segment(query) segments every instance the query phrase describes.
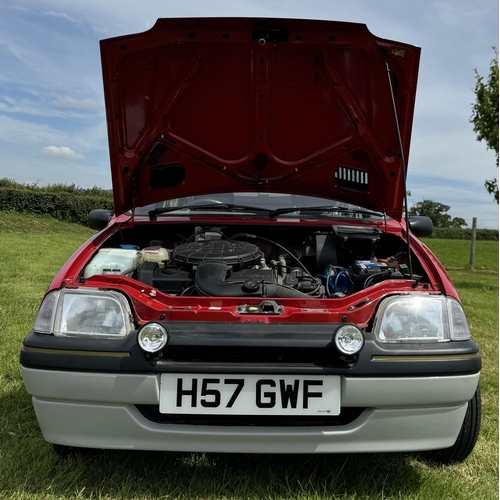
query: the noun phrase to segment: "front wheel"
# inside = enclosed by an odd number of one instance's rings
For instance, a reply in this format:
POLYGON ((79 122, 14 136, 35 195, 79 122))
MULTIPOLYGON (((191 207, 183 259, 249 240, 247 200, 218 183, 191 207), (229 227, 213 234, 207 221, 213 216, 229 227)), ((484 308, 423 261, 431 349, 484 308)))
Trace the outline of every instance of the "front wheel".
POLYGON ((428 452, 424 455, 431 460, 438 463, 447 464, 462 462, 473 450, 478 438, 480 428, 482 408, 480 389, 478 385, 473 398, 468 403, 465 418, 456 441, 454 445, 448 448, 428 452))

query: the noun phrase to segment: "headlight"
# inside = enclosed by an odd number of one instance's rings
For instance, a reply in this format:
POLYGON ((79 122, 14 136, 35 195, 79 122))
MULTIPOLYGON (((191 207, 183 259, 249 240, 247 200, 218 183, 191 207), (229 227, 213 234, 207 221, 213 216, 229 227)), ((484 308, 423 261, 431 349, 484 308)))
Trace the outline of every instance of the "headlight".
POLYGON ((130 309, 127 301, 122 294, 112 291, 102 291, 90 289, 64 289, 49 293, 42 303, 33 328, 36 333, 54 334, 58 336, 104 338, 109 339, 125 337, 133 328, 130 309))
POLYGON ((453 298, 435 295, 414 294, 407 296, 395 296, 385 299, 381 304, 375 320, 374 331, 378 340, 382 342, 446 342, 452 340, 466 340, 471 337, 466 318, 460 303, 453 298))

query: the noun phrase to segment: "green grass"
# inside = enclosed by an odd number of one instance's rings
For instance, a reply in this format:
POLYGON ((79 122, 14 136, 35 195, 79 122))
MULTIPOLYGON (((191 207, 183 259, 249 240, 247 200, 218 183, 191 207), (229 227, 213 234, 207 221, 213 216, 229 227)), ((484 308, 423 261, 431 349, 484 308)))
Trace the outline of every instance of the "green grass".
MULTIPOLYGON (((421 239, 447 268, 459 268, 468 269, 470 261, 470 251, 471 245, 470 241, 462 240, 451 240, 425 238, 421 239)), ((498 257, 499 241, 476 241, 474 269, 479 270, 490 270, 499 271, 499 261, 498 257)))
POLYGON ((0 211, 0 234, 11 233, 25 233, 48 234, 68 234, 85 236, 84 240, 96 232, 87 227, 77 224, 60 221, 49 216, 35 215, 12 212, 0 211))
MULTIPOLYGON (((42 295, 53 276, 66 259, 91 233, 82 227, 41 218, 0 214, 0 499, 7 499, 239 499, 324 499, 359 500, 363 499, 461 500, 498 498, 498 275, 492 272, 448 271, 457 287, 467 313, 473 335, 480 344, 484 363, 481 378, 483 402, 483 424, 476 449, 464 463, 447 467, 430 464, 413 454, 363 454, 308 456, 249 456, 110 451, 61 459, 53 454, 41 435, 30 399, 23 386, 18 359, 22 339, 31 327, 42 295)), ((439 239, 427 242, 446 265, 463 261, 463 249, 453 243, 447 249, 439 239)), ((494 269, 498 264, 498 243, 487 250, 489 257, 482 257, 486 269, 494 269)))

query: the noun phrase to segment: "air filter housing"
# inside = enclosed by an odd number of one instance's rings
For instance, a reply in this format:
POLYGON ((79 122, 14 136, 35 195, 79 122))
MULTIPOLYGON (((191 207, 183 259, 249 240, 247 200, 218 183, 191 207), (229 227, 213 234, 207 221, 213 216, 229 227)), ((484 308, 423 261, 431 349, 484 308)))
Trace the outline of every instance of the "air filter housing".
POLYGON ((222 262, 233 267, 233 270, 240 270, 258 263, 261 257, 262 253, 256 245, 242 241, 232 240, 214 240, 210 241, 196 241, 180 245, 174 249, 173 258, 177 266, 184 270, 190 270, 195 266, 203 262, 222 262))

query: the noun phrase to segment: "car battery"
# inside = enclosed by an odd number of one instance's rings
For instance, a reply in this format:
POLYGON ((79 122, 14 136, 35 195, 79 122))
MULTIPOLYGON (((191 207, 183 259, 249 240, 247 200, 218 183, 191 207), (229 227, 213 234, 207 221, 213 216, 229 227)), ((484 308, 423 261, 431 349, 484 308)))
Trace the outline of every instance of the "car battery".
POLYGON ((372 281, 376 282, 382 279, 402 279, 403 276, 398 269, 396 261, 390 262, 384 262, 372 260, 356 260, 350 268, 350 274, 356 285, 357 289, 362 288, 367 279, 373 276, 372 281))

